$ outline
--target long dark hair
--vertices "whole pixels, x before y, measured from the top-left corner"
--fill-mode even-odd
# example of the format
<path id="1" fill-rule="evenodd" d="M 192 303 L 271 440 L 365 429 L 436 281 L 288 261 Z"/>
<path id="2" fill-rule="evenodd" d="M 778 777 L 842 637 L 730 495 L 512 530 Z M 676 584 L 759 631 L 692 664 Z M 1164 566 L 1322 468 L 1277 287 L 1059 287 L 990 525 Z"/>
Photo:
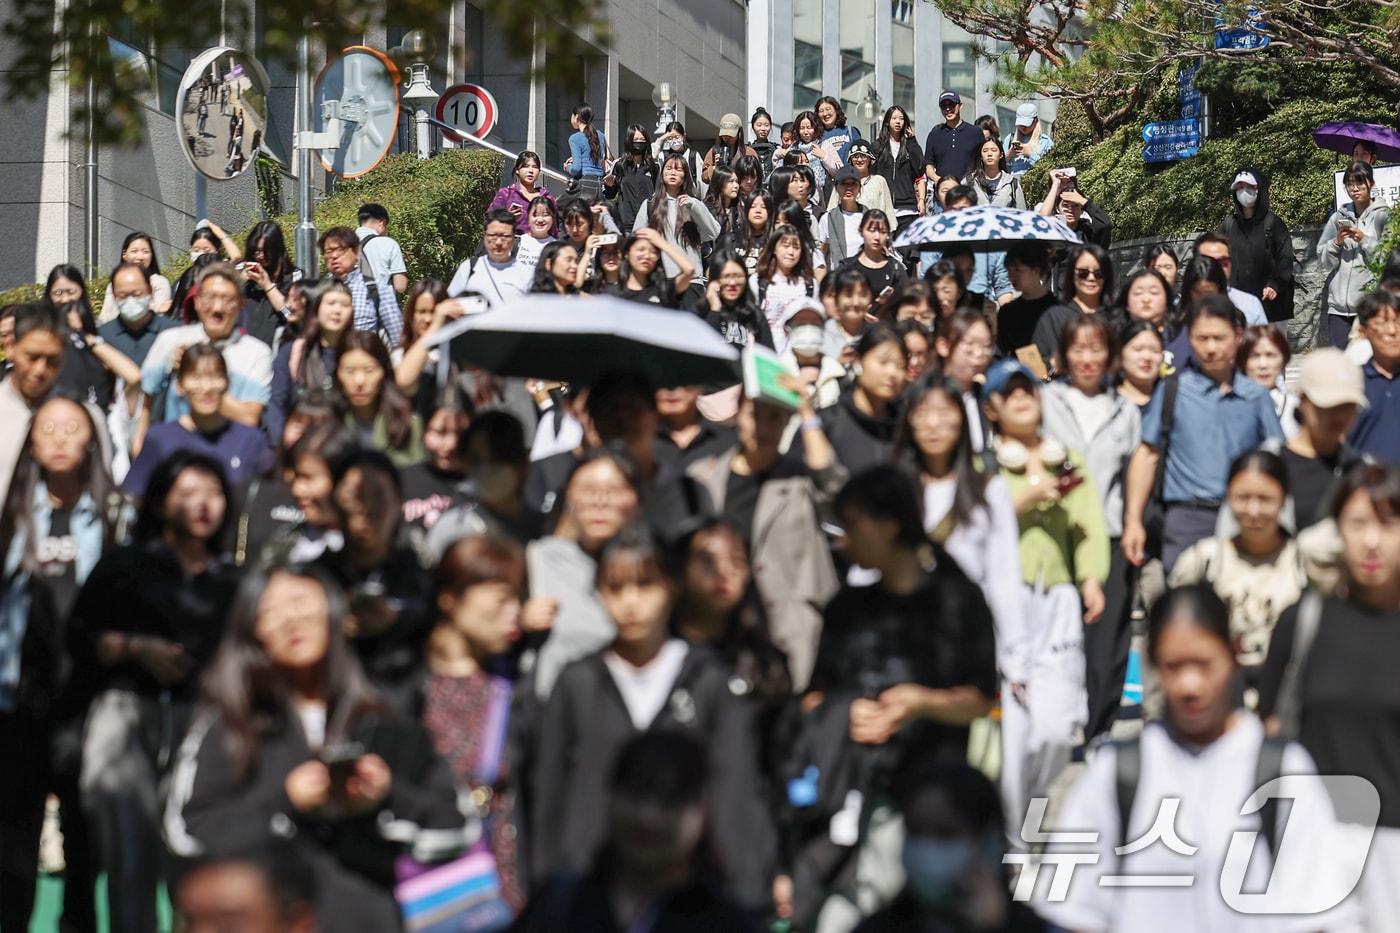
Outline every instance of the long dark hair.
<path id="1" fill-rule="evenodd" d="M 208 455 L 189 449 L 175 451 L 156 466 L 149 479 L 137 516 L 133 534 L 133 541 L 143 544 L 154 541 L 162 536 L 169 523 L 165 503 L 171 491 L 181 475 L 188 470 L 195 470 L 216 479 L 225 500 L 224 522 L 205 543 L 210 544 L 220 541 L 234 518 L 233 492 L 225 471 L 218 462 Z"/>
<path id="2" fill-rule="evenodd" d="M 571 113 L 571 117 L 576 118 L 581 125 L 580 131 L 584 133 L 589 143 L 590 156 L 594 164 L 601 169 L 603 160 L 603 152 L 600 138 L 596 130 L 593 126 L 594 116 L 594 111 L 587 103 L 581 103 L 575 107 Z"/>
<path id="3" fill-rule="evenodd" d="M 793 178 L 799 175 L 803 176 L 808 184 L 808 202 L 818 195 L 815 172 L 808 166 L 804 165 L 785 165 L 775 167 L 769 178 L 769 189 L 775 201 L 780 205 L 793 200 L 788 193 L 788 188 Z M 808 208 L 809 204 L 802 204 L 804 211 Z"/>
<path id="4" fill-rule="evenodd" d="M 292 375 L 299 386 L 312 389 L 329 389 L 334 381 L 326 371 L 320 348 L 320 342 L 322 330 L 318 317 L 321 302 L 331 293 L 339 293 L 350 297 L 353 305 L 353 296 L 346 284 L 338 279 L 332 279 L 322 284 L 311 299 L 303 318 L 302 354 L 297 372 Z M 353 332 L 353 316 L 332 346 L 337 357 L 343 352 L 347 336 Z"/>
<path id="5" fill-rule="evenodd" d="M 1197 256 L 1183 264 L 1180 294 L 1176 306 L 1170 309 L 1168 315 L 1168 335 L 1172 338 L 1186 328 L 1192 307 L 1197 303 L 1191 292 L 1200 282 L 1210 282 L 1216 286 L 1220 296 L 1228 299 L 1228 280 L 1223 268 L 1217 260 L 1209 257 Z"/>
<path id="6" fill-rule="evenodd" d="M 806 241 L 797 228 L 787 224 L 781 224 L 772 228 L 758 260 L 756 274 L 760 282 L 770 280 L 779 271 L 776 256 L 776 246 L 785 237 L 795 237 L 801 245 L 802 252 L 794 272 L 806 282 L 811 283 L 814 278 L 814 271 L 811 252 Z"/>
<path id="7" fill-rule="evenodd" d="M 1153 604 L 1149 612 L 1147 634 L 1147 651 L 1149 659 L 1155 663 L 1161 637 L 1167 628 L 1178 623 L 1189 623 L 1212 636 L 1226 648 L 1232 662 L 1236 659 L 1230 629 L 1230 610 L 1210 583 L 1197 583 L 1170 589 Z"/>
<path id="8" fill-rule="evenodd" d="M 667 296 L 671 294 L 670 280 L 665 271 L 664 256 L 658 251 L 657 261 L 644 287 L 652 289 L 659 295 Z M 631 274 L 631 270 L 628 258 L 631 248 L 642 239 L 636 232 L 627 237 L 623 244 L 619 274 L 619 281 L 625 286 Z"/>
<path id="9" fill-rule="evenodd" d="M 565 248 L 575 249 L 572 242 L 557 240 L 545 245 L 539 255 L 529 291 L 531 293 L 559 294 L 559 289 L 554 274 L 553 266 L 560 252 Z M 566 284 L 564 294 L 574 294 L 577 290 L 570 281 Z"/>
<path id="10" fill-rule="evenodd" d="M 1103 276 L 1103 286 L 1100 299 L 1101 307 L 1105 308 L 1109 306 L 1114 290 L 1115 281 L 1113 263 L 1109 254 L 1096 244 L 1086 243 L 1074 247 L 1070 250 L 1063 267 L 1064 272 L 1058 297 L 1063 304 L 1072 305 L 1076 296 L 1076 265 L 1079 259 L 1086 254 L 1092 256 L 1098 263 Z"/>
<path id="11" fill-rule="evenodd" d="M 28 430 L 17 460 L 0 517 L 0 561 L 7 555 L 16 535 L 22 535 L 24 544 L 19 570 L 31 574 L 38 572 L 39 566 L 33 503 L 38 483 L 45 480 L 44 472 L 32 456 L 33 436 L 38 425 L 37 417 Z M 77 471 L 84 492 L 91 496 L 101 523 L 104 548 L 113 542 L 114 528 L 109 501 L 116 489 L 101 450 L 101 434 L 90 410 L 80 402 L 65 394 L 50 397 L 39 409 L 54 401 L 63 401 L 76 406 L 87 420 L 91 434 L 82 462 Z M 7 430 L 17 430 L 13 424 Z"/>
<path id="12" fill-rule="evenodd" d="M 377 333 L 351 330 L 346 336 L 337 361 L 336 387 L 344 398 L 344 391 L 338 375 L 339 362 L 350 352 L 358 350 L 369 354 L 382 369 L 384 374 L 380 387 L 376 416 L 384 419 L 387 438 L 391 449 L 402 450 L 409 444 L 412 435 L 413 415 L 411 403 L 398 387 L 394 379 L 394 369 L 388 349 Z"/>
<path id="13" fill-rule="evenodd" d="M 538 169 L 542 169 L 542 163 L 539 156 L 535 152 L 528 150 L 523 150 L 518 154 L 512 169 L 512 178 L 515 179 L 515 184 L 518 185 L 519 181 L 517 174 L 520 169 L 531 163 Z"/>
<path id="14" fill-rule="evenodd" d="M 737 208 L 739 197 L 735 198 L 728 206 L 724 205 L 724 189 L 730 180 L 736 178 L 735 174 L 728 166 L 720 165 L 715 167 L 708 190 L 703 202 L 719 224 L 721 235 L 730 231 L 735 227 Z"/>
<path id="15" fill-rule="evenodd" d="M 276 284 L 281 282 L 292 274 L 293 266 L 288 253 L 283 232 L 280 226 L 272 221 L 261 221 L 254 226 L 246 238 L 245 251 L 245 258 L 252 260 L 257 250 L 260 246 L 267 260 L 262 266 L 267 272 L 271 281 Z"/>
<path id="16" fill-rule="evenodd" d="M 664 177 L 666 167 L 673 161 L 682 165 L 683 175 L 680 193 L 695 200 L 696 190 L 687 160 L 681 155 L 672 153 L 663 160 L 656 177 L 654 193 L 648 205 L 648 223 L 668 240 L 698 250 L 700 245 L 699 229 L 693 221 L 687 219 L 681 222 L 681 207 L 677 207 L 678 230 L 672 229 L 666 208 L 668 197 Z"/>
<path id="17" fill-rule="evenodd" d="M 891 148 L 891 118 L 897 112 L 903 116 L 905 128 L 904 134 L 899 141 L 913 138 L 912 127 L 912 122 L 907 111 L 901 105 L 891 105 L 885 112 L 877 141 L 875 157 L 875 165 L 877 169 L 881 167 L 892 168 L 893 164 L 893 156 Z"/>
<path id="18" fill-rule="evenodd" d="M 917 445 L 911 423 L 916 410 L 930 397 L 941 396 L 958 411 L 960 420 L 959 435 L 953 449 L 951 464 L 951 473 L 956 483 L 951 513 L 957 525 L 963 525 L 973 519 L 976 512 L 987 505 L 986 491 L 991 475 L 979 468 L 977 454 L 973 449 L 962 391 L 959 384 L 936 371 L 928 371 L 916 382 L 907 395 L 907 401 L 895 440 L 894 459 L 913 476 L 919 476 L 923 470 L 922 454 Z"/>
<path id="19" fill-rule="evenodd" d="M 151 249 L 151 259 L 146 271 L 152 276 L 160 274 L 160 270 L 156 254 L 154 240 L 149 234 L 139 231 L 128 234 L 124 239 L 119 254 L 119 261 L 126 261 L 120 258 L 126 251 L 131 244 L 139 240 L 145 240 Z"/>
<path id="20" fill-rule="evenodd" d="M 220 645 L 202 682 L 205 699 L 219 714 L 224 733 L 225 750 L 238 780 L 247 781 L 254 770 L 263 738 L 289 728 L 296 719 L 288 683 L 270 659 L 256 632 L 260 604 L 270 578 L 282 574 L 316 583 L 323 591 L 326 599 L 329 630 L 326 655 L 318 670 L 326 706 L 326 741 L 329 745 L 347 739 L 356 720 L 365 713 L 388 713 L 383 702 L 366 677 L 343 631 L 349 608 L 343 591 L 324 571 L 313 566 L 284 563 L 249 572 L 238 589 Z"/>
<path id="21" fill-rule="evenodd" d="M 404 325 L 401 346 L 408 349 L 421 335 L 415 332 L 413 322 L 417 301 L 425 295 L 430 297 L 436 305 L 448 300 L 449 296 L 446 285 L 436 278 L 424 278 L 411 286 L 404 298 Z"/>
<path id="22" fill-rule="evenodd" d="M 776 207 L 773 197 L 767 190 L 760 187 L 746 195 L 741 195 L 738 205 L 738 215 L 735 226 L 730 235 L 730 240 L 737 249 L 746 251 L 756 248 L 761 249 L 766 242 L 767 235 L 773 228 L 775 219 Z M 767 208 L 768 220 L 762 232 L 756 235 L 752 231 L 748 216 L 750 209 L 756 201 L 762 201 Z"/>
<path id="23" fill-rule="evenodd" d="M 95 333 L 97 329 L 90 294 L 83 274 L 75 265 L 67 263 L 59 263 L 52 268 L 46 280 L 43 300 L 52 304 L 49 294 L 54 284 L 60 279 L 65 279 L 76 283 L 80 289 L 80 298 L 68 304 L 74 305 L 83 321 L 84 327 L 89 333 Z M 151 273 L 144 272 L 149 283 Z M 59 310 L 68 310 L 66 305 Z M 142 268 L 134 264 L 129 264 L 136 268 Z"/>
<path id="24" fill-rule="evenodd" d="M 833 96 L 824 96 L 819 98 L 813 111 L 817 116 L 817 126 L 823 132 L 830 128 L 844 128 L 847 124 L 846 116 L 839 101 Z M 822 125 L 819 112 L 822 104 L 830 104 L 836 113 L 831 127 L 829 128 Z"/>
<path id="25" fill-rule="evenodd" d="M 627 129 L 624 137 L 625 143 L 621 160 L 625 172 L 643 172 L 654 175 L 658 171 L 658 166 L 651 149 L 652 137 L 646 127 L 640 124 L 632 124 Z M 635 137 L 640 132 L 646 144 L 642 153 L 633 152 L 632 147 Z"/>

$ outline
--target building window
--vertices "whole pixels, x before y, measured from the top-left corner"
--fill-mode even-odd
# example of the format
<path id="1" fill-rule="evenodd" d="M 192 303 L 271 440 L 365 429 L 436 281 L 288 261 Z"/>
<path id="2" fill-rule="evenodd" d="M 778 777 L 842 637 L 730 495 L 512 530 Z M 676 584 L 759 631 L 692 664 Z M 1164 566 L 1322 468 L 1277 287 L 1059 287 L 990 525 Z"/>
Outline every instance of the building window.
<path id="1" fill-rule="evenodd" d="M 794 70 L 793 106 L 794 113 L 813 108 L 822 91 L 822 0 L 793 0 Z"/>
<path id="2" fill-rule="evenodd" d="M 914 31 L 909 21 L 901 22 L 896 9 L 896 17 L 892 27 L 891 43 L 893 80 L 893 103 L 902 107 L 910 114 L 911 120 L 915 110 L 915 99 Z M 900 0 L 896 0 L 897 8 Z"/>
<path id="3" fill-rule="evenodd" d="M 943 78 L 942 87 L 956 91 L 961 95 L 968 98 L 975 97 L 976 85 L 975 69 L 976 65 L 975 48 L 971 36 L 962 29 L 945 22 L 942 36 L 943 62 Z"/>
<path id="4" fill-rule="evenodd" d="M 867 88 L 873 88 L 875 81 L 875 5 L 868 0 L 840 0 L 840 21 L 839 42 L 841 50 L 841 95 L 842 107 L 849 119 L 854 120 L 856 107 L 867 97 Z"/>

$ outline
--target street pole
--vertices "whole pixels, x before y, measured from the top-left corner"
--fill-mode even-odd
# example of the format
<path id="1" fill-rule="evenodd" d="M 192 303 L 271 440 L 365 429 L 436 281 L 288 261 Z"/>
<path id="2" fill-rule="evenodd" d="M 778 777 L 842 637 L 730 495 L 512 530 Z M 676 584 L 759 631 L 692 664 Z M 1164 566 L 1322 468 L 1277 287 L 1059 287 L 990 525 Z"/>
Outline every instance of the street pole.
<path id="1" fill-rule="evenodd" d="M 310 61 L 310 38 L 304 34 L 299 41 L 296 98 L 297 113 L 296 132 L 298 158 L 298 222 L 294 238 L 297 262 L 305 278 L 317 278 L 319 264 L 316 254 L 317 229 L 315 224 L 311 174 L 314 170 L 315 154 L 309 144 L 309 137 L 313 130 L 312 111 L 312 81 Z"/>
<path id="2" fill-rule="evenodd" d="M 431 138 L 430 107 L 438 100 L 438 95 L 431 87 L 428 75 L 428 64 L 423 61 L 416 61 L 410 65 L 410 82 L 400 98 L 405 104 L 413 107 L 416 138 L 416 147 L 418 158 L 427 160 L 431 155 Z"/>
<path id="3" fill-rule="evenodd" d="M 85 140 L 85 198 L 84 227 L 86 271 L 90 279 L 98 274 L 100 265 L 99 246 L 99 203 L 98 147 L 95 137 L 95 120 L 96 88 L 95 79 L 90 76 L 85 89 L 87 113 Z M 96 33 L 93 29 L 88 40 L 96 44 Z"/>

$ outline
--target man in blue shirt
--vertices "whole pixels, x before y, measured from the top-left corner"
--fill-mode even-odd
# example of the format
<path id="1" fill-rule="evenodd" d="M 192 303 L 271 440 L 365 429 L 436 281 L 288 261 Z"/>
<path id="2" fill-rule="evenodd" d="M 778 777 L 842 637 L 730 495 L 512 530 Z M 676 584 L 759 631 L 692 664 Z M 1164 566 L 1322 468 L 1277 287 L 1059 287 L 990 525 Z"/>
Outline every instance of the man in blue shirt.
<path id="1" fill-rule="evenodd" d="M 925 147 L 925 175 L 936 188 L 941 178 L 950 177 L 960 181 L 966 177 L 985 138 L 982 128 L 961 119 L 962 105 L 961 96 L 955 91 L 945 89 L 939 97 L 939 108 L 946 122 L 932 128 L 928 134 Z"/>
<path id="2" fill-rule="evenodd" d="M 1360 412 L 1349 440 L 1349 446 L 1357 452 L 1400 465 L 1400 384 L 1396 378 L 1400 371 L 1400 302 L 1387 291 L 1379 290 L 1366 296 L 1357 308 L 1363 334 L 1372 346 L 1372 358 L 1363 368 L 1368 405 Z"/>
<path id="3" fill-rule="evenodd" d="M 1226 296 L 1214 295 L 1202 299 L 1193 310 L 1188 328 L 1193 360 L 1175 375 L 1175 397 L 1169 414 L 1164 414 L 1164 400 L 1170 384 L 1160 382 L 1142 418 L 1142 443 L 1128 465 L 1122 545 L 1126 558 L 1139 567 L 1148 556 L 1144 513 L 1155 488 L 1160 459 L 1165 455 L 1161 494 L 1165 515 L 1162 531 L 1162 559 L 1168 573 L 1183 550 L 1214 532 L 1217 513 L 1225 496 L 1230 465 L 1237 457 L 1266 441 L 1283 442 L 1284 436 L 1267 390 L 1237 371 L 1235 362 L 1241 338 L 1234 307 Z M 1171 425 L 1169 433 L 1163 429 L 1164 420 Z"/>
<path id="4" fill-rule="evenodd" d="M 922 253 L 919 271 L 921 276 L 926 276 L 936 262 L 944 258 L 955 261 L 963 275 L 966 291 L 980 295 L 999 305 L 1011 300 L 1015 293 L 1006 270 L 1004 252 L 972 252 L 966 247 L 956 247 L 942 252 L 930 251 Z M 968 186 L 958 185 L 947 192 L 943 212 L 969 209 L 977 204 L 975 192 Z"/>

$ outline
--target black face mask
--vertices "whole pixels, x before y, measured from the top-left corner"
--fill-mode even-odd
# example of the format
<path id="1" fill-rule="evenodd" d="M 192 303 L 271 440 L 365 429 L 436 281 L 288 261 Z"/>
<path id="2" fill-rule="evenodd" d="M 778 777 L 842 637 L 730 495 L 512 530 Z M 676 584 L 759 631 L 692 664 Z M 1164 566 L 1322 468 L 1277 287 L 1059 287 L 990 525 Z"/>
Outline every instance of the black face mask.
<path id="1" fill-rule="evenodd" d="M 647 142 L 637 142 L 635 141 L 630 144 L 630 151 L 637 154 L 644 154 L 649 148 Z"/>

